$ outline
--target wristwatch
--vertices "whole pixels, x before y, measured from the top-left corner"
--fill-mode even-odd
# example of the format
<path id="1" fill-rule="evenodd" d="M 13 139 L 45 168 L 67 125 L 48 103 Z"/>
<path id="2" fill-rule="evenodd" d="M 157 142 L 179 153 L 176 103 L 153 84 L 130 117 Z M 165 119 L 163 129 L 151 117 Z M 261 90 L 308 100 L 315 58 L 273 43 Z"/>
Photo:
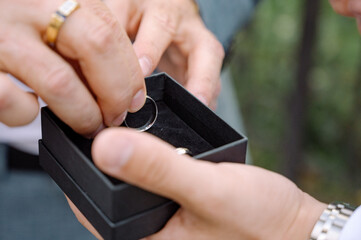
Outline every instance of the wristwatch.
<path id="1" fill-rule="evenodd" d="M 335 202 L 328 205 L 327 209 L 324 210 L 320 218 L 314 227 L 312 231 L 310 240 L 337 240 L 340 238 L 341 232 L 346 223 L 355 210 L 355 207 L 353 207 L 348 204 L 344 203 Z"/>

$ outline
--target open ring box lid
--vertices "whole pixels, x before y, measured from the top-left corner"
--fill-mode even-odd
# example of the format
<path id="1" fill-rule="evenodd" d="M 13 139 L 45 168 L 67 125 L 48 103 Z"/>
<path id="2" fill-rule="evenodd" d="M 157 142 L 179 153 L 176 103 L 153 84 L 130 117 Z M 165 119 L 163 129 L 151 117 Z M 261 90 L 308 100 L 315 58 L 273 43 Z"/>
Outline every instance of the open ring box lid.
<path id="1" fill-rule="evenodd" d="M 110 177 L 106 175 L 96 168 L 92 161 L 91 154 L 91 147 L 92 141 L 79 135 L 55 116 L 48 108 L 42 108 L 42 138 L 39 142 L 40 164 L 48 173 L 91 223 L 105 239 L 137 239 L 147 236 L 160 230 L 177 209 L 178 205 L 170 200 L 138 188 Z M 159 114 L 155 123 L 147 132 L 152 134 L 172 144 L 175 148 L 180 147 L 188 148 L 192 153 L 194 158 L 217 162 L 232 162 L 245 163 L 247 139 L 233 129 L 180 85 L 166 74 L 162 73 L 146 78 L 147 94 L 154 99 L 158 107 Z M 187 177 L 187 173 L 183 174 Z"/>

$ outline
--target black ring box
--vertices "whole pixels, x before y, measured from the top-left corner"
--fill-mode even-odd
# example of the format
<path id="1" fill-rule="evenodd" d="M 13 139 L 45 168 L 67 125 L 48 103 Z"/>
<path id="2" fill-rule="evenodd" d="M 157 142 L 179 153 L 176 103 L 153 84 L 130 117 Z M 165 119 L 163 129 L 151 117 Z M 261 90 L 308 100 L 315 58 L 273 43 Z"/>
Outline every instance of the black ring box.
<path id="1" fill-rule="evenodd" d="M 39 142 L 39 158 L 40 164 L 98 231 L 104 239 L 138 239 L 159 231 L 178 208 L 177 204 L 170 200 L 138 188 L 105 175 L 93 164 L 90 152 L 92 141 L 83 137 L 76 133 L 59 119 L 47 108 L 42 108 L 42 138 Z M 245 163 L 247 139 L 233 129 L 180 85 L 166 74 L 162 73 L 146 78 L 147 93 L 157 102 L 159 114 L 156 122 L 148 132 L 166 141 L 176 147 L 186 147 L 193 153 L 194 158 L 217 162 L 234 162 Z"/>

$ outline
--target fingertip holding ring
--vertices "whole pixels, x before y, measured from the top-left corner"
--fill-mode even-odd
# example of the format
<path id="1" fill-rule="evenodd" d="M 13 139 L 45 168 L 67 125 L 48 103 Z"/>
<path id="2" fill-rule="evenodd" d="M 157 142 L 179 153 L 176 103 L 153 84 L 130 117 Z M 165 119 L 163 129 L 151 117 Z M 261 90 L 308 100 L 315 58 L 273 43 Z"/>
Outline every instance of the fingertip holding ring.
<path id="1" fill-rule="evenodd" d="M 148 100 L 151 102 L 154 108 L 154 113 L 148 121 L 143 125 L 139 127 L 131 127 L 127 121 L 127 119 L 131 114 L 129 113 L 124 121 L 125 126 L 129 128 L 132 128 L 138 131 L 139 132 L 143 132 L 149 130 L 155 123 L 157 119 L 158 115 L 158 108 L 156 103 L 151 97 L 147 95 L 146 98 L 146 104 Z M 134 114 L 136 114 L 135 112 Z"/>

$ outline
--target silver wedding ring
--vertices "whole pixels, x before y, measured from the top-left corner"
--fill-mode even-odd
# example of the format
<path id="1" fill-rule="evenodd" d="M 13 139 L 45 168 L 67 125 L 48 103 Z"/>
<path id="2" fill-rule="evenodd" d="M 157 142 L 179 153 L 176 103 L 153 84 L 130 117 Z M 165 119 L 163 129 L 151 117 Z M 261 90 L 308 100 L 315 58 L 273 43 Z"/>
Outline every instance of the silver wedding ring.
<path id="1" fill-rule="evenodd" d="M 181 148 L 176 148 L 175 150 L 177 154 L 182 155 L 186 154 L 192 156 L 191 153 L 191 151 L 189 149 L 180 147 Z"/>
<path id="2" fill-rule="evenodd" d="M 148 130 L 153 126 L 157 119 L 158 115 L 158 108 L 156 103 L 151 97 L 147 95 L 146 98 L 146 102 L 142 109 L 137 112 L 142 111 L 142 110 L 147 104 L 147 102 L 151 102 L 154 108 L 153 113 L 148 120 L 145 121 L 145 124 L 141 125 L 140 127 L 136 126 L 131 126 L 132 124 L 131 125 L 128 121 L 127 123 L 127 118 L 131 115 L 138 114 L 136 113 L 132 113 L 128 114 L 126 119 L 125 119 L 124 123 L 128 128 L 132 128 L 140 132 L 143 132 Z M 129 119 L 128 120 L 129 122 Z"/>

